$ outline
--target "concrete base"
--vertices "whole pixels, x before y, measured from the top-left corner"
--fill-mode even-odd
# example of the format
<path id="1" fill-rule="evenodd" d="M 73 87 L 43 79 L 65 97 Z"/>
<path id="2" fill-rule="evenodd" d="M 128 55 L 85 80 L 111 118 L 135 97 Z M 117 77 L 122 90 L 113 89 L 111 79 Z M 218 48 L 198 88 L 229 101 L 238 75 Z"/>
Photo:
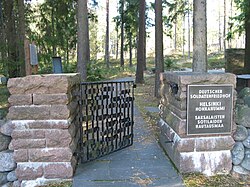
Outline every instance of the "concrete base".
<path id="1" fill-rule="evenodd" d="M 158 123 L 160 130 L 160 143 L 161 145 L 177 168 L 181 173 L 186 173 L 199 172 L 209 176 L 213 175 L 217 173 L 225 173 L 227 174 L 231 171 L 232 167 L 231 149 L 234 144 L 234 139 L 230 136 L 226 136 L 204 137 L 199 137 L 181 138 L 167 123 L 162 120 Z"/>

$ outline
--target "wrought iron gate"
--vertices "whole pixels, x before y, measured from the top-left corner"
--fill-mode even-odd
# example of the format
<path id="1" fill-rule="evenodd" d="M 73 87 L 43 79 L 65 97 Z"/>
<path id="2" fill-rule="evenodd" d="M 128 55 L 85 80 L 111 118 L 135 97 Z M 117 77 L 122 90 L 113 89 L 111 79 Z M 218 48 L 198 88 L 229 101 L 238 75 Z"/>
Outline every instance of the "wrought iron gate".
<path id="1" fill-rule="evenodd" d="M 134 90 L 135 85 L 133 81 L 118 81 L 114 82 L 90 82 L 82 83 L 81 86 L 80 119 L 80 124 L 82 124 L 81 132 L 80 153 L 81 161 L 84 162 L 92 160 L 124 148 L 133 144 L 133 130 L 134 118 L 133 120 Z"/>

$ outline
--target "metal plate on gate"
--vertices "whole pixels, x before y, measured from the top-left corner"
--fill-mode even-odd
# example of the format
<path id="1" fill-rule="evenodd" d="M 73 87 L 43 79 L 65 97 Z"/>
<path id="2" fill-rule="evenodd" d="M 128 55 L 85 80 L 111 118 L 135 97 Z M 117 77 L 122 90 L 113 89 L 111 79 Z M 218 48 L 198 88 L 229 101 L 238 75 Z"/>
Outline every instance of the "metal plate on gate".
<path id="1" fill-rule="evenodd" d="M 208 134 L 206 135 L 215 134 L 231 134 L 232 124 L 233 100 L 233 85 L 188 85 L 187 96 L 187 135 L 195 135 Z"/>
<path id="2" fill-rule="evenodd" d="M 133 130 L 134 120 L 133 116 L 134 112 L 134 88 L 135 86 L 133 81 L 115 81 L 113 82 L 104 82 L 82 83 L 81 86 L 81 102 L 80 109 L 81 113 L 80 122 L 82 125 L 81 140 L 80 144 L 81 148 L 81 158 L 82 162 L 90 161 L 119 150 L 129 146 L 133 144 Z"/>

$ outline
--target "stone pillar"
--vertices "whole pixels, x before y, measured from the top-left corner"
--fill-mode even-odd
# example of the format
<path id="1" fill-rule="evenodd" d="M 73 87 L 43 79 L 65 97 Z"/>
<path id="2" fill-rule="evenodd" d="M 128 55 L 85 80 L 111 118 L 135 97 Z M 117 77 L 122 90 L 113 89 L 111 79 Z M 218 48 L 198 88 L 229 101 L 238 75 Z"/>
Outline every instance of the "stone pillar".
<path id="1" fill-rule="evenodd" d="M 12 140 L 10 146 L 14 151 L 14 158 L 17 163 L 16 176 L 23 186 L 32 186 L 32 184 L 43 184 L 50 181 L 68 179 L 72 179 L 77 162 L 75 154 L 79 137 L 78 108 L 77 97 L 79 93 L 80 76 L 76 74 L 59 74 L 57 75 L 36 75 L 19 78 L 13 78 L 8 81 L 8 88 L 11 95 L 9 99 L 10 108 L 6 118 L 12 121 L 13 132 L 11 134 Z"/>
<path id="2" fill-rule="evenodd" d="M 228 74 L 230 73 L 222 74 L 199 73 L 189 72 L 168 72 L 161 75 L 161 87 L 160 92 L 161 96 L 160 111 L 160 116 L 161 118 L 158 124 L 160 128 L 160 142 L 162 146 L 166 151 L 170 158 L 181 173 L 199 172 L 208 175 L 212 175 L 216 173 L 229 173 L 232 168 L 232 160 L 230 151 L 235 143 L 230 132 L 226 134 L 219 134 L 187 135 L 187 85 L 205 85 L 228 84 L 232 84 L 235 89 L 236 83 L 236 78 L 234 74 Z M 234 90 L 233 98 L 235 99 L 236 95 Z"/>

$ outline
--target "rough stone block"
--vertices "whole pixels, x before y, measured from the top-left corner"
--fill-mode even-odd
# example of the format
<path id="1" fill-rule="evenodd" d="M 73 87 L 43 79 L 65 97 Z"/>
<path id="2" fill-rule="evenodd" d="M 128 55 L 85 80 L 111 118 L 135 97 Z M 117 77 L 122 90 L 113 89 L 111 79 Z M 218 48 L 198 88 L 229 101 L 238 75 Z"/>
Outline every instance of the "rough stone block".
<path id="1" fill-rule="evenodd" d="M 12 142 L 12 145 L 15 150 L 19 149 L 23 149 L 40 148 L 45 148 L 46 144 L 46 140 L 44 139 L 12 139 L 11 144 Z"/>
<path id="2" fill-rule="evenodd" d="M 237 141 L 244 141 L 248 136 L 248 132 L 247 128 L 241 125 L 237 125 L 236 131 L 233 133 L 233 138 Z"/>
<path id="3" fill-rule="evenodd" d="M 12 138 L 15 139 L 44 139 L 45 137 L 45 131 L 43 130 L 34 130 L 28 129 L 30 130 L 26 129 L 28 130 L 14 130 L 11 135 Z"/>
<path id="4" fill-rule="evenodd" d="M 8 181 L 12 182 L 17 180 L 17 177 L 15 171 L 12 171 L 8 173 L 7 177 Z"/>
<path id="5" fill-rule="evenodd" d="M 20 187 L 21 186 L 21 182 L 17 180 L 12 183 L 12 187 Z"/>
<path id="6" fill-rule="evenodd" d="M 78 109 L 79 105 L 77 100 L 69 102 L 67 106 L 68 110 L 70 110 L 70 112 L 71 114 L 77 111 L 80 111 Z"/>
<path id="7" fill-rule="evenodd" d="M 160 133 L 159 140 L 160 143 L 163 148 L 166 152 L 169 157 L 175 166 L 179 169 L 180 162 L 180 158 L 179 153 L 176 149 L 176 143 L 172 142 L 165 141 L 168 140 L 168 136 L 166 134 L 162 133 Z"/>
<path id="8" fill-rule="evenodd" d="M 43 165 L 40 163 L 18 163 L 17 165 L 16 174 L 19 180 L 33 180 L 39 178 L 43 176 Z"/>
<path id="9" fill-rule="evenodd" d="M 175 98 L 171 97 L 169 97 L 168 100 L 168 102 L 174 106 L 178 109 L 183 110 L 187 110 L 187 101 L 185 100 L 176 100 Z"/>
<path id="10" fill-rule="evenodd" d="M 68 148 L 46 148 L 44 149 L 33 149 L 29 151 L 29 160 L 32 162 L 68 162 L 70 161 L 72 157 L 72 153 L 70 149 Z"/>
<path id="11" fill-rule="evenodd" d="M 13 157 L 14 155 L 14 160 L 17 162 L 28 162 L 28 150 L 26 149 L 17 149 L 19 150 L 14 150 L 14 154 Z"/>
<path id="12" fill-rule="evenodd" d="M 65 179 L 72 178 L 73 176 L 73 168 L 69 162 L 65 162 L 67 163 L 56 163 L 46 164 L 44 168 L 44 177 L 47 179 L 51 179 L 56 178 Z"/>
<path id="13" fill-rule="evenodd" d="M 65 129 L 69 128 L 70 122 L 69 120 L 13 120 L 12 123 L 13 129 L 18 130 L 37 129 L 37 130 L 40 129 Z"/>
<path id="14" fill-rule="evenodd" d="M 194 138 L 196 143 L 196 151 L 201 151 L 199 152 L 206 151 L 215 151 L 226 150 L 230 150 L 232 149 L 235 142 L 231 136 L 217 136 L 213 137 L 200 137 Z"/>
<path id="15" fill-rule="evenodd" d="M 0 173 L 0 184 L 1 186 L 7 183 L 8 182 L 7 177 L 7 173 Z"/>
<path id="16" fill-rule="evenodd" d="M 66 94 L 34 94 L 33 97 L 33 104 L 36 105 L 55 105 L 62 104 L 66 105 L 68 102 L 68 95 Z"/>
<path id="17" fill-rule="evenodd" d="M 14 128 L 14 124 L 10 121 L 6 121 L 1 125 L 0 126 L 0 133 L 1 133 L 7 136 L 11 136 L 11 134 Z"/>
<path id="18" fill-rule="evenodd" d="M 8 102 L 9 102 L 11 106 L 24 105 L 32 105 L 32 95 L 30 94 L 24 94 L 22 95 L 10 95 L 9 99 L 8 97 Z"/>
<path id="19" fill-rule="evenodd" d="M 28 76 L 20 78 L 15 78 L 9 79 L 8 84 L 8 88 L 10 93 L 13 94 L 51 94 L 64 93 L 68 93 L 71 87 L 72 88 L 76 83 L 77 85 L 80 81 L 80 76 L 77 74 L 53 74 L 49 75 L 36 75 Z"/>
<path id="20" fill-rule="evenodd" d="M 70 112 L 67 106 L 65 105 L 52 105 L 50 111 L 50 119 L 68 119 L 70 116 Z M 48 117 L 47 118 L 48 120 Z"/>
<path id="21" fill-rule="evenodd" d="M 196 140 L 193 138 L 182 138 L 184 139 L 181 139 L 177 142 L 175 143 L 177 144 L 176 147 L 178 148 L 176 148 L 178 152 L 191 152 L 195 151 L 196 148 L 197 150 L 196 144 Z"/>
<path id="22" fill-rule="evenodd" d="M 161 118 L 176 132 L 179 136 L 183 137 L 187 136 L 186 129 L 186 120 L 184 119 L 179 118 L 179 117 L 170 110 L 166 108 L 164 108 L 163 111 L 162 115 L 161 113 Z"/>
<path id="23" fill-rule="evenodd" d="M 1 152 L 0 153 L 0 172 L 6 172 L 14 170 L 16 166 L 16 162 L 14 160 L 13 156 L 13 152 L 11 151 L 3 151 Z"/>
<path id="24" fill-rule="evenodd" d="M 67 129 L 69 127 L 70 123 L 68 120 L 34 120 L 36 121 L 33 120 L 29 121 L 14 121 L 15 125 L 16 128 L 21 129 L 25 128 L 36 129 Z M 21 128 L 18 128 L 19 127 Z"/>
<path id="25" fill-rule="evenodd" d="M 245 155 L 243 160 L 241 164 L 241 166 L 249 171 L 250 171 L 250 149 L 246 148 L 245 149 Z"/>
<path id="26" fill-rule="evenodd" d="M 179 87 L 184 87 L 189 84 L 233 84 L 234 88 L 236 87 L 236 75 L 229 73 L 209 73 L 191 72 L 166 72 L 161 75 L 161 79 L 163 82 L 167 80 L 169 82 L 173 82 L 177 84 L 178 84 Z"/>
<path id="27" fill-rule="evenodd" d="M 9 144 L 11 140 L 12 139 L 8 136 L 4 135 L 0 133 L 0 151 L 2 151 L 8 149 Z"/>
<path id="28" fill-rule="evenodd" d="M 46 130 L 45 134 L 46 136 L 46 145 L 48 148 L 55 147 L 59 148 L 60 147 L 69 147 L 70 143 L 72 140 L 71 136 L 68 131 L 69 130 Z"/>
<path id="29" fill-rule="evenodd" d="M 172 111 L 174 112 L 172 113 L 175 113 L 178 117 L 182 119 L 186 119 L 187 117 L 187 111 L 185 110 L 181 110 L 173 105 L 171 104 L 170 103 L 167 107 Z"/>
<path id="30" fill-rule="evenodd" d="M 249 119 L 250 113 L 250 108 L 248 106 L 242 105 L 237 105 L 236 108 L 235 122 L 239 125 L 246 126 L 244 127 L 250 128 L 250 117 Z"/>
<path id="31" fill-rule="evenodd" d="M 50 109 L 51 107 L 47 105 L 40 106 L 36 106 L 32 105 L 34 106 L 13 106 L 9 108 L 9 111 L 7 115 L 7 119 L 16 120 L 30 120 L 28 119 L 35 120 L 39 120 L 48 119 L 50 116 Z"/>

